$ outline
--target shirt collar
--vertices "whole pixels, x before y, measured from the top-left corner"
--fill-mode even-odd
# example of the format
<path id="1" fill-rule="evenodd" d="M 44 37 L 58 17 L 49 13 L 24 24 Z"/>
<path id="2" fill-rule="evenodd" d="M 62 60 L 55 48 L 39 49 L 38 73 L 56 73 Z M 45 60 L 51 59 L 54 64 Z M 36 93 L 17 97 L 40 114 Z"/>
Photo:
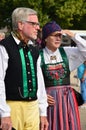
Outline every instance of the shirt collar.
<path id="1" fill-rule="evenodd" d="M 13 33 L 11 33 L 14 39 L 17 44 L 18 46 L 20 42 L 20 40 L 18 38 L 13 35 Z M 30 39 L 27 44 L 27 46 L 32 45 L 34 44 Z"/>

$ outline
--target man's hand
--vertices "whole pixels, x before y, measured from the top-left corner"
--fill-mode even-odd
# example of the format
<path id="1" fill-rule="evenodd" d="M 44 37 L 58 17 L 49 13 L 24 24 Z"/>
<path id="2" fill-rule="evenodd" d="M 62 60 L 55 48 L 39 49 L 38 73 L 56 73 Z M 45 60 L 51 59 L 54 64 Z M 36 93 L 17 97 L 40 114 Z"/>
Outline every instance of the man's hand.
<path id="1" fill-rule="evenodd" d="M 46 116 L 45 116 L 41 116 L 40 119 L 40 130 L 48 130 L 48 124 L 49 126 L 48 121 Z"/>
<path id="2" fill-rule="evenodd" d="M 3 130 L 12 130 L 12 125 L 11 118 L 9 117 L 1 117 L 1 124 L 0 128 Z"/>
<path id="3" fill-rule="evenodd" d="M 52 95 L 47 95 L 47 100 L 49 105 L 54 105 L 55 103 L 54 97 L 50 96 Z"/>

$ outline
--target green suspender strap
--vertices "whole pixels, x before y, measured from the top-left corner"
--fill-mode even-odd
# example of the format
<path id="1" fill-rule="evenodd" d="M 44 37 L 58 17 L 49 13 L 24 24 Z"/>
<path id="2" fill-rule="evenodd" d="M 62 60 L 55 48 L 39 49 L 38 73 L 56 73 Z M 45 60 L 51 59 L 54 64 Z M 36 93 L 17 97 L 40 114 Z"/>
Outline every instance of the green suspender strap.
<path id="1" fill-rule="evenodd" d="M 34 69 L 33 59 L 29 50 L 28 54 L 28 57 L 30 61 L 31 72 L 32 76 L 32 87 L 33 85 L 32 91 L 29 92 L 28 87 L 28 80 L 27 75 L 26 64 L 24 54 L 22 47 L 19 51 L 22 63 L 22 68 L 23 82 L 23 94 L 24 98 L 29 97 L 34 97 L 34 96 L 36 92 L 36 80 L 35 75 L 36 77 Z"/>
<path id="2" fill-rule="evenodd" d="M 61 47 L 60 46 L 59 50 L 62 57 L 63 61 L 65 64 L 69 72 L 69 62 L 66 54 L 63 48 Z"/>
<path id="3" fill-rule="evenodd" d="M 62 57 L 63 61 L 64 65 L 63 63 L 65 71 L 65 75 L 66 77 L 62 80 L 61 78 L 60 82 L 64 85 L 64 84 L 69 85 L 70 83 L 70 76 L 69 63 L 67 56 L 64 50 L 64 48 L 60 47 L 62 48 L 59 48 L 60 53 Z"/>

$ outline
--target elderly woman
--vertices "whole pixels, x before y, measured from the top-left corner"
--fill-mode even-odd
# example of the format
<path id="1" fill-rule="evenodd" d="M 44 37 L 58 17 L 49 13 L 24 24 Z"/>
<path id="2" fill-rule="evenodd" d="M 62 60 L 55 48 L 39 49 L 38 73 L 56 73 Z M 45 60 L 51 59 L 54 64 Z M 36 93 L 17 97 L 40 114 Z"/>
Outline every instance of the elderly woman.
<path id="1" fill-rule="evenodd" d="M 45 24 L 42 30 L 42 45 L 43 49 L 40 52 L 40 56 L 38 60 L 40 62 L 44 77 L 48 100 L 49 105 L 48 110 L 49 129 L 50 130 L 81 130 L 80 124 L 80 120 L 79 115 L 78 106 L 75 95 L 73 89 L 70 84 L 70 72 L 75 69 L 82 63 L 83 63 L 86 58 L 86 40 L 82 39 L 78 34 L 74 34 L 71 32 L 67 30 L 62 30 L 60 26 L 54 21 L 48 22 L 50 23 Z M 77 47 L 59 47 L 61 46 L 61 42 L 62 34 L 65 34 L 72 38 L 77 45 Z"/>

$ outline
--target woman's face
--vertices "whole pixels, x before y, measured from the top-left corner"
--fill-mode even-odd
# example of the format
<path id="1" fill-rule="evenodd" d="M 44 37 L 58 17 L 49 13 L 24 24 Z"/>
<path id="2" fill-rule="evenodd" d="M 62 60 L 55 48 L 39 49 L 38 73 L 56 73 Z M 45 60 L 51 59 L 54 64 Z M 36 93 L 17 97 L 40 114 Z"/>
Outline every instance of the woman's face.
<path id="1" fill-rule="evenodd" d="M 56 49 L 60 47 L 61 43 L 61 40 L 62 36 L 61 31 L 57 31 L 48 36 L 45 40 L 47 48 L 51 50 L 51 51 L 55 51 Z"/>

